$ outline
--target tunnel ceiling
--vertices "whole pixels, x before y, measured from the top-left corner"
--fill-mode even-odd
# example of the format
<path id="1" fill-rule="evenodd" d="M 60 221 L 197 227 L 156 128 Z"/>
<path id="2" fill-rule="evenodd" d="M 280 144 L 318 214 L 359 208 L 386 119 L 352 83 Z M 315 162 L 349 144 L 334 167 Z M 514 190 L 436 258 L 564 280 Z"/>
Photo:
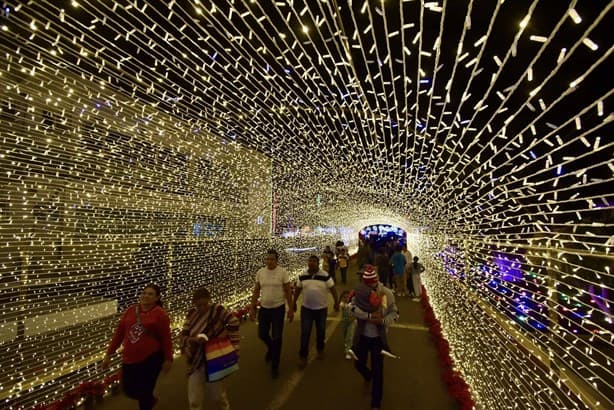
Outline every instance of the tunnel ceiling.
<path id="1" fill-rule="evenodd" d="M 612 175 L 612 142 L 604 128 L 612 119 L 609 107 L 612 91 L 606 68 L 612 49 L 607 21 L 611 21 L 611 1 L 444 0 L 440 1 L 92 1 L 7 2 L 1 18 L 2 87 L 17 87 L 25 102 L 2 101 L 2 114 L 27 111 L 27 98 L 42 98 L 28 91 L 28 84 L 56 80 L 70 84 L 72 76 L 97 83 L 99 87 L 48 96 L 61 111 L 74 111 L 103 100 L 110 106 L 137 107 L 149 113 L 140 119 L 171 140 L 174 134 L 211 135 L 223 144 L 243 144 L 268 155 L 274 160 L 274 179 L 283 211 L 296 217 L 322 212 L 313 199 L 319 194 L 331 220 L 353 213 L 374 215 L 385 209 L 421 224 L 462 227 L 465 232 L 499 232 L 505 237 L 521 235 L 525 224 L 577 222 L 596 208 L 611 208 L 612 200 L 607 184 Z"/>

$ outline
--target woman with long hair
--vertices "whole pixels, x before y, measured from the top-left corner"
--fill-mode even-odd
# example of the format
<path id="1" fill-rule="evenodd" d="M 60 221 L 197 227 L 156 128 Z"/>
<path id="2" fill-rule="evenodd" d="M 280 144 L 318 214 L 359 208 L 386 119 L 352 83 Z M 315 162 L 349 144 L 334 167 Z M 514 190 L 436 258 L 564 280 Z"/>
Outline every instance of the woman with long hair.
<path id="1" fill-rule="evenodd" d="M 123 348 L 122 355 L 122 387 L 127 396 L 138 401 L 140 410 L 151 410 L 158 400 L 152 395 L 161 369 L 166 373 L 170 370 L 173 357 L 170 321 L 168 316 L 162 305 L 160 288 L 153 284 L 147 284 L 141 293 L 139 302 L 127 308 L 122 317 L 108 348 L 102 363 L 102 368 L 107 368 L 110 363 L 110 358 L 121 344 Z"/>

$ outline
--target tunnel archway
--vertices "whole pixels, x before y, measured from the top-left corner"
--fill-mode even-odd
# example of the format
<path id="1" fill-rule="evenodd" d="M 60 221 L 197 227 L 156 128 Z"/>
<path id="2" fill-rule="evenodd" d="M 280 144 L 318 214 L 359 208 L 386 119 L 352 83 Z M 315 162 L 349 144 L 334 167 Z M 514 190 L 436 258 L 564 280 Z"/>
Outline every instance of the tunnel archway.
<path id="1" fill-rule="evenodd" d="M 407 245 L 407 232 L 403 229 L 399 227 L 387 224 L 375 224 L 363 227 L 358 233 L 358 238 L 360 242 L 369 244 L 375 249 L 388 246 L 393 247 Z"/>
<path id="2" fill-rule="evenodd" d="M 260 255 L 269 247 L 316 247 L 333 237 L 281 238 L 275 236 L 275 204 L 302 226 L 344 226 L 356 232 L 371 224 L 389 224 L 405 229 L 412 252 L 424 257 L 430 299 L 458 360 L 456 370 L 468 380 L 480 407 L 543 407 L 545 402 L 556 408 L 614 407 L 609 363 L 613 360 L 612 322 L 613 146 L 606 128 L 614 121 L 610 72 L 612 0 L 524 1 L 467 0 L 443 1 L 210 1 L 126 1 L 122 2 L 14 0 L 0 9 L 0 130 L 3 150 L 0 154 L 0 280 L 2 368 L 11 372 L 0 378 L 0 407 L 28 407 L 67 394 L 90 376 L 117 312 L 128 304 L 147 280 L 162 280 L 172 316 L 183 315 L 188 293 L 198 285 L 218 284 L 219 295 L 234 308 L 244 301 L 261 258 L 242 258 L 247 254 Z M 544 317 L 544 332 L 508 325 L 509 312 Z M 496 361 L 504 365 L 495 371 L 487 365 Z"/>

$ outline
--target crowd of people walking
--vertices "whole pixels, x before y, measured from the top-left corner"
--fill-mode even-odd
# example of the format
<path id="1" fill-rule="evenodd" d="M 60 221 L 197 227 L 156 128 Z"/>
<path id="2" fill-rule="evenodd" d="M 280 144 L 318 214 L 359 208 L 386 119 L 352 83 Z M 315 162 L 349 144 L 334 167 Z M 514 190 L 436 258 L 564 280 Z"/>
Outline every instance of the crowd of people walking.
<path id="1" fill-rule="evenodd" d="M 342 285 L 347 285 L 347 274 L 350 263 L 349 252 L 342 242 L 338 242 L 334 250 L 327 245 L 321 255 L 309 255 L 306 267 L 293 284 L 287 270 L 280 265 L 277 250 L 268 250 L 264 258 L 264 266 L 256 272 L 249 313 L 250 319 L 258 322 L 258 336 L 264 345 L 264 358 L 273 379 L 278 379 L 285 319 L 293 321 L 300 297 L 300 345 L 298 349 L 298 368 L 304 369 L 308 362 L 310 336 L 315 326 L 317 358 L 323 359 L 325 355 L 325 336 L 330 294 L 334 311 L 341 312 L 345 358 L 354 361 L 354 367 L 371 391 L 371 409 L 380 409 L 383 397 L 384 357 L 396 358 L 388 342 L 387 333 L 391 324 L 398 319 L 398 309 L 395 297 L 411 295 L 415 298 L 420 296 L 420 274 L 425 270 L 417 257 L 412 257 L 406 246 L 395 246 L 391 256 L 383 249 L 368 249 L 368 245 L 362 244 L 358 252 L 358 285 L 337 294 L 336 274 L 339 270 Z M 202 409 L 205 396 L 217 404 L 218 409 L 231 409 L 224 379 L 238 369 L 240 347 L 239 319 L 223 306 L 212 302 L 212 296 L 208 288 L 200 287 L 192 293 L 192 307 L 187 313 L 179 339 L 179 347 L 188 365 L 188 400 L 191 409 Z M 122 387 L 127 396 L 138 401 L 140 410 L 151 410 L 158 400 L 154 395 L 155 384 L 160 373 L 169 371 L 173 361 L 171 333 L 169 317 L 163 308 L 160 288 L 150 283 L 142 291 L 138 303 L 129 307 L 123 314 L 101 364 L 104 369 L 109 366 L 112 354 L 122 345 Z"/>

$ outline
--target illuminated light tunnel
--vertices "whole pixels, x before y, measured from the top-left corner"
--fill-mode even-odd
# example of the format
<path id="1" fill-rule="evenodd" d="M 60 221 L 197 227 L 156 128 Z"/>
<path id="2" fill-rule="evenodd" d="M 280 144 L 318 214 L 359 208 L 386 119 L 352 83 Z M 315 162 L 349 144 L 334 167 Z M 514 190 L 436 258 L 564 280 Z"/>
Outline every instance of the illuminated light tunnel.
<path id="1" fill-rule="evenodd" d="M 409 1 L 151 1 L 40 0 L 4 2 L 0 17 L 0 303 L 0 408 L 29 408 L 56 400 L 93 376 L 118 315 L 146 282 L 157 282 L 163 287 L 174 325 L 181 322 L 189 295 L 197 286 L 208 285 L 233 309 L 244 305 L 263 251 L 270 246 L 280 249 L 319 249 L 340 239 L 355 248 L 359 230 L 368 225 L 385 224 L 401 227 L 428 270 L 423 279 L 459 372 L 467 382 L 479 408 L 614 408 L 612 315 L 613 173 L 611 42 L 612 1 L 465 0 Z M 286 251 L 281 260 L 296 274 L 299 258 Z M 223 261 L 232 261 L 230 281 Z"/>

